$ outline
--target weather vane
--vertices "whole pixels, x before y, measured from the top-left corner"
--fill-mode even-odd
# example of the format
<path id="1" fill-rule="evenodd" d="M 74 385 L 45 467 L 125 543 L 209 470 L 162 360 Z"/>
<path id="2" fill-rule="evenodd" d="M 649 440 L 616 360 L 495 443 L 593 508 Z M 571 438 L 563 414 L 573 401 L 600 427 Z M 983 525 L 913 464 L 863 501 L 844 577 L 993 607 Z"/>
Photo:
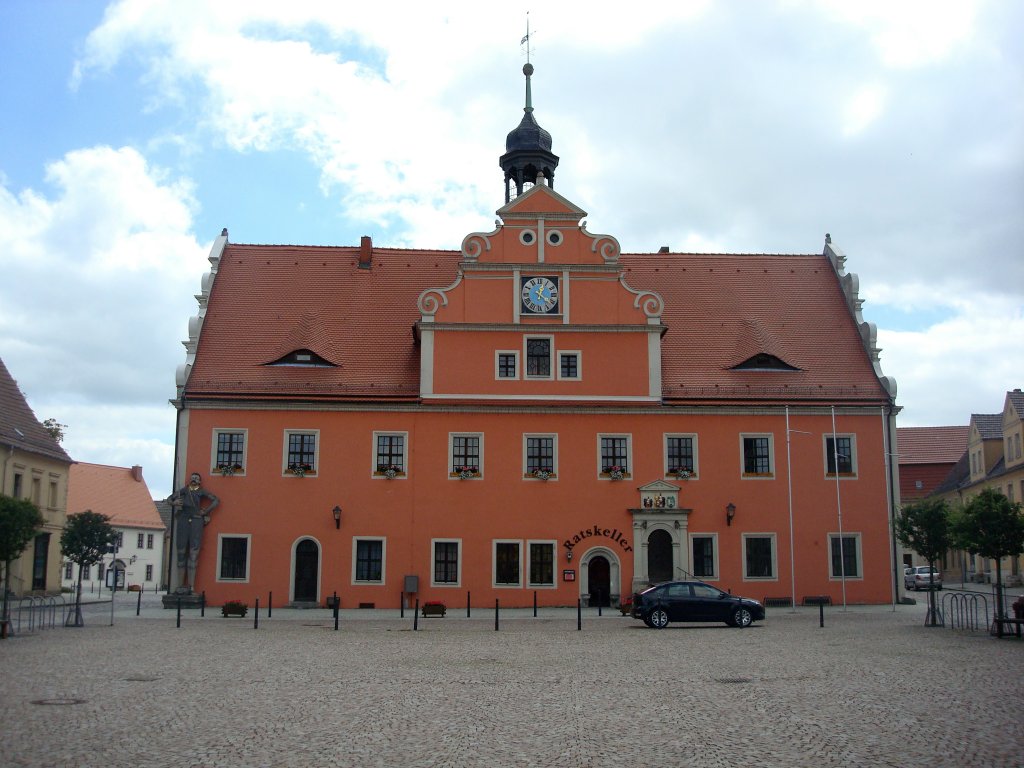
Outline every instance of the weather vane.
<path id="1" fill-rule="evenodd" d="M 531 50 L 530 45 L 530 39 L 531 35 L 529 23 L 529 11 L 527 11 L 526 35 L 521 40 L 521 46 L 525 45 L 525 48 L 527 63 L 530 63 L 530 54 Z"/>

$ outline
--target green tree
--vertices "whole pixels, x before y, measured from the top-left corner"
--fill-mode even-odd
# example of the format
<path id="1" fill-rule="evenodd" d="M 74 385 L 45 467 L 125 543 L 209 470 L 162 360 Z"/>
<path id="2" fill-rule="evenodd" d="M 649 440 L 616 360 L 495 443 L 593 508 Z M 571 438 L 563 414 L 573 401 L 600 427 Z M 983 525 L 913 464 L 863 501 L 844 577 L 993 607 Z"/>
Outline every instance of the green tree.
<path id="1" fill-rule="evenodd" d="M 2 614 L 0 614 L 4 620 L 8 620 L 8 595 L 10 588 L 10 576 L 11 564 L 25 549 L 45 523 L 38 508 L 29 500 L 0 495 L 0 560 L 4 565 L 4 590 Z"/>
<path id="2" fill-rule="evenodd" d="M 61 549 L 64 556 L 79 566 L 76 595 L 75 611 L 73 617 L 69 616 L 67 626 L 80 626 L 84 624 L 81 611 L 81 594 L 82 570 L 100 561 L 110 546 L 116 542 L 117 533 L 109 523 L 109 516 L 89 511 L 68 516 L 67 524 L 61 536 Z"/>
<path id="3" fill-rule="evenodd" d="M 954 527 L 957 543 L 961 548 L 986 558 L 994 559 L 996 563 L 996 619 L 1003 619 L 1003 606 L 1001 558 L 1019 555 L 1024 549 L 1024 516 L 1019 502 L 1014 503 L 998 490 L 987 488 L 968 502 L 956 517 Z M 997 623 L 997 634 L 1002 635 L 1002 625 Z"/>
<path id="4" fill-rule="evenodd" d="M 951 509 L 945 500 L 937 498 L 927 498 L 903 507 L 900 514 L 896 519 L 896 535 L 900 542 L 923 557 L 928 563 L 932 572 L 944 553 L 951 548 L 954 542 L 951 519 Z M 934 580 L 933 573 L 930 573 L 929 606 L 929 622 L 932 627 L 936 625 L 936 614 Z"/>
<path id="5" fill-rule="evenodd" d="M 60 422 L 53 418 L 48 418 L 41 423 L 45 430 L 59 443 L 62 442 L 65 436 L 65 430 L 67 429 L 68 425 L 60 423 Z"/>

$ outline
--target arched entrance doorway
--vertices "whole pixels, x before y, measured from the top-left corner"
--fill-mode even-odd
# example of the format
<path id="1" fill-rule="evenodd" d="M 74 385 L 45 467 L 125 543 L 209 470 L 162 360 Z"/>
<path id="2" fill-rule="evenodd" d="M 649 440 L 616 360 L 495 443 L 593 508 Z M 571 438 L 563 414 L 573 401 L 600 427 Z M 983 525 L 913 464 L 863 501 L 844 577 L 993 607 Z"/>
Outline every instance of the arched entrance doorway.
<path id="1" fill-rule="evenodd" d="M 313 539 L 304 539 L 297 544 L 294 555 L 293 592 L 293 601 L 297 603 L 302 602 L 317 602 L 318 594 L 319 554 L 319 546 Z"/>
<path id="2" fill-rule="evenodd" d="M 652 584 L 672 580 L 673 576 L 673 563 L 672 536 L 666 530 L 658 529 L 651 532 L 648 538 L 647 557 L 648 561 L 647 566 L 648 577 Z"/>
<path id="3" fill-rule="evenodd" d="M 588 564 L 589 607 L 610 607 L 611 571 L 608 559 L 600 554 L 591 558 Z"/>

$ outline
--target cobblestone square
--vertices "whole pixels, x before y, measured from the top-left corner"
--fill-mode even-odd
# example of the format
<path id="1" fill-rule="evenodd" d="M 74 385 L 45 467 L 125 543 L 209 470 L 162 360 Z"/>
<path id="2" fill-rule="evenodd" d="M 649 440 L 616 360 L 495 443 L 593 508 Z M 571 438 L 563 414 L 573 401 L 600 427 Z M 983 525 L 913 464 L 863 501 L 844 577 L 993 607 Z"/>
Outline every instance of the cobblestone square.
<path id="1" fill-rule="evenodd" d="M 252 618 L 223 619 L 217 610 L 185 613 L 179 630 L 171 612 L 148 607 L 140 618 L 120 607 L 113 628 L 100 608 L 90 611 L 85 629 L 49 629 L 1 642 L 3 731 L 0 735 L 0 765 L 9 766 L 563 766 L 1020 766 L 1024 715 L 1024 641 L 923 626 L 924 606 L 826 608 L 824 628 L 819 628 L 817 609 L 769 609 L 767 620 L 746 631 L 711 625 L 673 625 L 659 632 L 611 611 L 588 611 L 578 632 L 575 610 L 502 611 L 500 631 L 494 631 L 493 610 L 474 609 L 471 620 L 455 608 L 443 619 L 399 619 L 396 611 L 343 611 L 337 633 L 329 611 L 276 611 L 254 631 Z"/>

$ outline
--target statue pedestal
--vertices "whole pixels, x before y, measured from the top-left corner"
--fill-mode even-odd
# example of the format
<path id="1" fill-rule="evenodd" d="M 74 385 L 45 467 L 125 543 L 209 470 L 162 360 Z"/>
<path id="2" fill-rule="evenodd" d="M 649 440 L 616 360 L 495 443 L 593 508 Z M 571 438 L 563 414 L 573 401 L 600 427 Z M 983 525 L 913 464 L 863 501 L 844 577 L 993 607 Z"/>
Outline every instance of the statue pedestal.
<path id="1" fill-rule="evenodd" d="M 162 601 L 164 609 L 176 609 L 180 603 L 181 609 L 200 609 L 202 606 L 203 598 L 201 594 L 189 592 L 180 594 L 171 593 L 162 595 Z"/>

